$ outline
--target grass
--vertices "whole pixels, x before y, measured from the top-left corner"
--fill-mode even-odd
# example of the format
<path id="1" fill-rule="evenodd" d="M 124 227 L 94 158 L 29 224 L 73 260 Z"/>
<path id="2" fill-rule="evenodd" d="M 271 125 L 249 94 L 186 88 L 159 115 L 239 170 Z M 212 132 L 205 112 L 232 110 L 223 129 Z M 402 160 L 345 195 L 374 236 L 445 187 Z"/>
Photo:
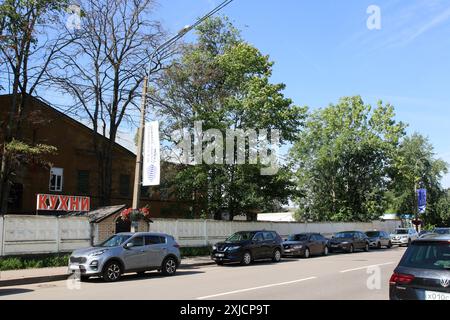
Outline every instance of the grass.
<path id="1" fill-rule="evenodd" d="M 33 269 L 56 267 L 62 267 L 68 265 L 68 261 L 70 254 L 50 254 L 45 255 L 25 256 L 3 257 L 0 258 L 0 271 L 14 270 Z M 210 247 L 194 247 L 192 248 L 180 248 L 180 251 L 183 258 L 190 257 L 202 256 L 206 256 L 210 254 Z"/>
<path id="2" fill-rule="evenodd" d="M 14 270 L 29 269 L 33 269 L 54 267 L 58 267 L 67 266 L 70 254 L 55 254 L 53 255 L 27 256 L 4 257 L 0 258 L 0 271 Z"/>

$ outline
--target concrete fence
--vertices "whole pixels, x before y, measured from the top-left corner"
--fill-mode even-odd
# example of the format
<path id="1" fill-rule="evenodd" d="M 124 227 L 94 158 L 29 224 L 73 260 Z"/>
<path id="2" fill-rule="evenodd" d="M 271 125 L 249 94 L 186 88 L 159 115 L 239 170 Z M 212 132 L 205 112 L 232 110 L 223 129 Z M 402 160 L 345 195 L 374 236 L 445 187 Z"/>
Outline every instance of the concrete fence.
<path id="1" fill-rule="evenodd" d="M 306 224 L 298 223 L 268 222 L 230 222 L 207 220 L 178 220 L 156 219 L 150 226 L 151 232 L 157 232 L 166 233 L 174 236 L 181 246 L 192 247 L 207 246 L 226 239 L 230 235 L 239 231 L 270 230 L 276 231 L 284 238 L 291 234 L 307 232 L 315 232 L 330 236 L 335 232 L 358 230 L 362 231 L 377 230 L 392 232 L 398 227 L 398 221 L 385 221 L 387 222 L 376 221 L 369 223 L 310 223 Z"/>
<path id="2" fill-rule="evenodd" d="M 58 253 L 70 252 L 76 249 L 90 246 L 91 240 L 91 228 L 88 218 L 80 217 L 63 218 L 36 216 L 15 216 L 11 215 L 0 218 L 0 239 L 1 243 L 0 256 L 35 254 Z"/>
<path id="3" fill-rule="evenodd" d="M 96 225 L 91 225 L 87 217 L 80 217 L 60 218 L 54 217 L 9 215 L 0 218 L 0 256 L 25 255 L 55 253 L 63 253 L 90 246 L 94 239 Z M 225 239 L 230 235 L 238 231 L 267 230 L 277 231 L 282 237 L 286 237 L 290 234 L 306 232 L 318 232 L 327 236 L 340 231 L 359 230 L 364 231 L 377 229 L 392 232 L 399 225 L 396 221 L 364 223 L 312 223 L 308 224 L 273 222 L 230 222 L 207 220 L 179 220 L 157 219 L 150 226 L 150 231 L 166 233 L 174 236 L 181 246 L 190 247 L 208 246 Z"/>

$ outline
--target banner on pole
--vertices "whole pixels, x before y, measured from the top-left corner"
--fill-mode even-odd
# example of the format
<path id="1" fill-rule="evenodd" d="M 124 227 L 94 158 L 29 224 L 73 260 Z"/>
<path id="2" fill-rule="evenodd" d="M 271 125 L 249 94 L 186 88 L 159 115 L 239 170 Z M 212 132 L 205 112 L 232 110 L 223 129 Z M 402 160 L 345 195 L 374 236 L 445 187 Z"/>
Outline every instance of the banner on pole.
<path id="1" fill-rule="evenodd" d="M 144 143 L 143 162 L 143 186 L 156 186 L 160 185 L 160 147 L 159 126 L 159 122 L 155 121 L 153 122 L 148 122 L 145 127 Z"/>
<path id="2" fill-rule="evenodd" d="M 419 213 L 422 214 L 426 212 L 427 200 L 427 190 L 425 189 L 420 189 L 417 191 L 418 195 L 418 205 Z"/>

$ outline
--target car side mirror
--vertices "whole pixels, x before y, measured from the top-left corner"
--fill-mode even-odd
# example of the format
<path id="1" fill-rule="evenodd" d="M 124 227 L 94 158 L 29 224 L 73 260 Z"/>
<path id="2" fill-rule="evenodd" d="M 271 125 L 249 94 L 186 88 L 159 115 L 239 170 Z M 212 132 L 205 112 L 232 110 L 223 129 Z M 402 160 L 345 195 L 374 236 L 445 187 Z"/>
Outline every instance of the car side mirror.
<path id="1" fill-rule="evenodd" d="M 128 243 L 123 247 L 126 249 L 130 249 L 135 246 L 134 245 L 133 243 Z"/>

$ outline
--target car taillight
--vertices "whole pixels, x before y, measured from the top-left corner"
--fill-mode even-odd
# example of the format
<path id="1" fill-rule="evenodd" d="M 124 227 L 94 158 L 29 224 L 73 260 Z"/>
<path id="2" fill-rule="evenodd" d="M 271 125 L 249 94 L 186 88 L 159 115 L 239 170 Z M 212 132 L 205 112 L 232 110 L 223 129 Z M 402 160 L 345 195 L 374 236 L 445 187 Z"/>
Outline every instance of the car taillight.
<path id="1" fill-rule="evenodd" d="M 415 278 L 415 276 L 411 275 L 395 273 L 391 276 L 390 283 L 390 284 L 394 285 L 399 284 L 410 284 Z"/>

